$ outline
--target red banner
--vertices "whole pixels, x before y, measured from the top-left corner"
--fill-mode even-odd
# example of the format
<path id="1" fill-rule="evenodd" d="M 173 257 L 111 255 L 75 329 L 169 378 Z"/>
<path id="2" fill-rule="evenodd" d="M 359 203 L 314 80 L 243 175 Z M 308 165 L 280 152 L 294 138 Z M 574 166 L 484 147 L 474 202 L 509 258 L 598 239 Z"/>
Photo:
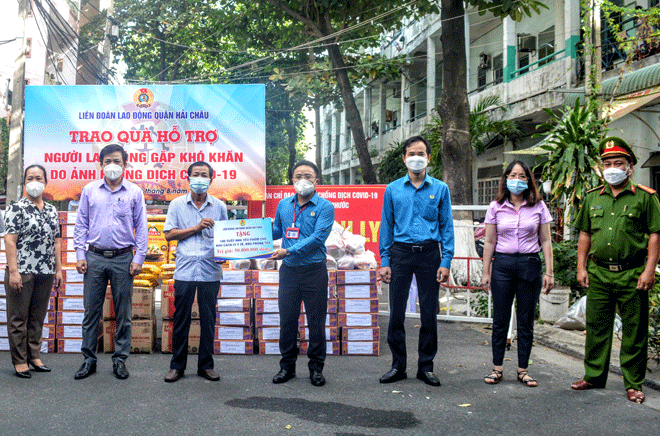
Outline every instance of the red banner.
<path id="1" fill-rule="evenodd" d="M 353 233 L 362 235 L 367 239 L 366 249 L 375 253 L 378 262 L 380 262 L 378 246 L 378 238 L 380 230 L 383 197 L 386 185 L 353 185 L 343 186 L 321 185 L 316 188 L 317 193 L 322 197 L 332 202 L 335 208 L 335 221 Z M 296 193 L 292 185 L 286 186 L 266 186 L 266 193 L 265 216 L 274 218 L 279 201 Z"/>

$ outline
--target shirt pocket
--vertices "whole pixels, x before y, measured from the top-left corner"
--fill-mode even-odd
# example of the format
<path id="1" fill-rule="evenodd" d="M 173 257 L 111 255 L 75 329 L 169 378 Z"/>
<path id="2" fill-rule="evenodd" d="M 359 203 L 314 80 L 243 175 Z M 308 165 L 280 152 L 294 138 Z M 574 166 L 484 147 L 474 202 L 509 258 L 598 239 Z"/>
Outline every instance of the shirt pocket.
<path id="1" fill-rule="evenodd" d="M 641 232 L 646 233 L 640 219 L 642 212 L 639 208 L 632 208 L 622 212 L 622 217 L 624 229 L 627 233 L 637 233 Z"/>
<path id="2" fill-rule="evenodd" d="M 593 231 L 601 229 L 603 227 L 604 215 L 604 210 L 602 209 L 593 209 L 595 210 L 590 210 L 589 215 L 590 215 L 591 223 L 591 230 Z"/>
<path id="3" fill-rule="evenodd" d="M 131 212 L 130 202 L 128 201 L 123 200 L 119 200 L 115 203 L 114 208 L 114 210 L 115 216 L 119 218 L 123 218 L 130 214 L 130 210 Z"/>
<path id="4" fill-rule="evenodd" d="M 432 221 L 437 221 L 439 213 L 439 202 L 433 201 L 425 205 L 422 211 L 422 217 L 427 220 Z"/>

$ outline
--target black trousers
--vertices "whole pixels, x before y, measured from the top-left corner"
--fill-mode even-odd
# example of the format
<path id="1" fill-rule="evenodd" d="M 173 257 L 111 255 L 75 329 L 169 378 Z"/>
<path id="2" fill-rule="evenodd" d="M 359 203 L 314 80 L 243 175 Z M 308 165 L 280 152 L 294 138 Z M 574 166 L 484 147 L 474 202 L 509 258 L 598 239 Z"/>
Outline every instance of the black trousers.
<path id="1" fill-rule="evenodd" d="M 536 308 L 542 284 L 542 265 L 538 253 L 525 254 L 521 253 L 508 254 L 496 253 L 492 264 L 491 281 L 491 287 L 493 306 L 493 324 L 492 339 L 493 365 L 501 366 L 503 361 L 514 296 L 517 300 L 516 312 L 517 318 L 518 353 L 518 364 L 520 368 L 527 368 L 533 340 L 533 326 Z"/>
<path id="2" fill-rule="evenodd" d="M 280 365 L 281 369 L 294 370 L 298 352 L 297 342 L 298 332 L 298 321 L 301 310 L 301 302 L 304 302 L 309 330 L 308 365 L 310 371 L 323 371 L 326 354 L 325 323 L 327 314 L 328 276 L 325 262 L 295 267 L 289 266 L 283 263 L 280 270 L 279 281 L 280 338 L 279 343 L 281 356 Z"/>
<path id="3" fill-rule="evenodd" d="M 192 307 L 196 292 L 200 313 L 200 343 L 198 357 L 198 369 L 213 369 L 214 365 L 213 356 L 213 343 L 216 318 L 216 305 L 220 282 L 204 282 L 175 280 L 174 284 L 175 292 L 175 310 L 173 320 L 173 354 L 170 365 L 170 369 L 185 370 L 187 365 L 188 347 L 188 340 L 191 321 L 191 315 Z"/>
<path id="4" fill-rule="evenodd" d="M 391 277 L 389 301 L 390 307 L 390 318 L 388 330 L 388 341 L 393 357 L 392 368 L 405 371 L 407 364 L 406 339 L 404 326 L 406 305 L 413 274 L 416 276 L 421 314 L 421 328 L 419 333 L 418 354 L 418 370 L 424 372 L 433 371 L 433 360 L 437 352 L 437 315 L 439 288 L 437 280 L 437 273 L 441 259 L 438 243 L 433 248 L 420 252 L 413 252 L 410 248 L 395 242 L 392 246 L 390 259 Z"/>

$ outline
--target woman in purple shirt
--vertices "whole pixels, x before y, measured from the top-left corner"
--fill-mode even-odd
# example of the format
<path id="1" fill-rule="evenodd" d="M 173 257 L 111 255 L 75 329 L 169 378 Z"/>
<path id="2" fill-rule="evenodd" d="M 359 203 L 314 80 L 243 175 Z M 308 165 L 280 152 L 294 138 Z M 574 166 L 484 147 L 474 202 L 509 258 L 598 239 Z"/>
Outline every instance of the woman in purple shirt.
<path id="1" fill-rule="evenodd" d="M 483 269 L 482 284 L 485 291 L 492 291 L 493 307 L 493 329 L 492 333 L 493 371 L 483 379 L 488 384 L 496 384 L 503 379 L 503 361 L 513 299 L 517 297 L 518 366 L 517 379 L 526 386 L 535 387 L 539 384 L 528 374 L 527 369 L 533 338 L 533 325 L 536 307 L 541 289 L 547 294 L 554 286 L 553 259 L 550 226 L 552 219 L 547 207 L 541 199 L 536 187 L 534 177 L 527 165 L 521 161 L 513 161 L 506 169 L 501 179 L 497 199 L 490 204 L 485 218 L 486 230 L 483 259 Z M 542 247 L 545 261 L 545 274 L 543 274 L 539 253 Z"/>

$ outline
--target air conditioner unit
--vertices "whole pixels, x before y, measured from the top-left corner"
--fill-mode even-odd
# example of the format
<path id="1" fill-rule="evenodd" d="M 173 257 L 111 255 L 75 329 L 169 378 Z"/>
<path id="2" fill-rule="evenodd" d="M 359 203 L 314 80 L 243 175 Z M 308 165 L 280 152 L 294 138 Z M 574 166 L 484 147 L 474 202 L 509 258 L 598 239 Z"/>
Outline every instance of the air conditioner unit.
<path id="1" fill-rule="evenodd" d="M 518 52 L 533 52 L 537 50 L 536 41 L 537 41 L 536 36 L 528 35 L 518 35 Z"/>
<path id="2" fill-rule="evenodd" d="M 479 60 L 480 62 L 478 68 L 484 70 L 490 69 L 491 67 L 491 58 L 488 54 L 482 53 L 480 54 L 479 55 Z"/>

